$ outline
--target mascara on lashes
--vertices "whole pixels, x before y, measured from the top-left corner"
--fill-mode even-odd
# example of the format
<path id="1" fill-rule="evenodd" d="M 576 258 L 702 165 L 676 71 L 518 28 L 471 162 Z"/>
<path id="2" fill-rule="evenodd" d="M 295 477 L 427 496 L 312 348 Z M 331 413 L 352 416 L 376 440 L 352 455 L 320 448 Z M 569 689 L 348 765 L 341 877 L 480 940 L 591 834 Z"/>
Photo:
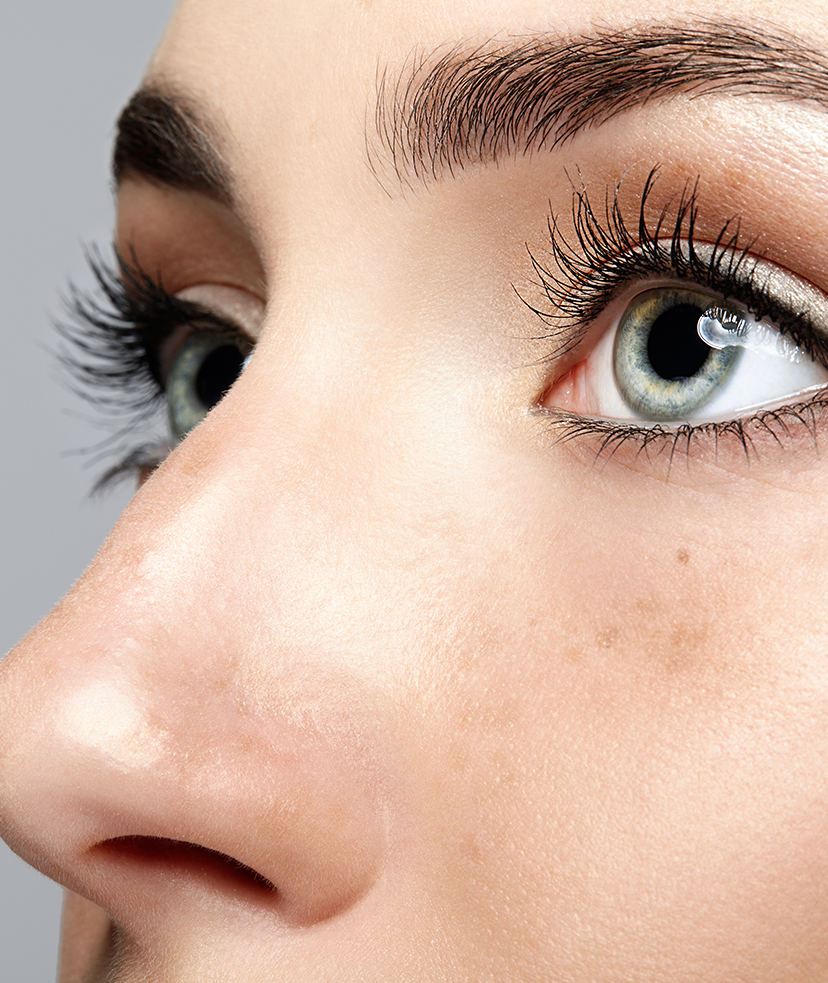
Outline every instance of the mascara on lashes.
<path id="1" fill-rule="evenodd" d="M 573 186 L 572 207 L 573 241 L 567 239 L 554 212 L 548 219 L 550 261 L 543 261 L 528 248 L 533 269 L 550 305 L 546 309 L 524 302 L 554 330 L 546 338 L 556 344 L 545 360 L 551 362 L 576 349 L 603 311 L 624 286 L 665 278 L 701 288 L 741 304 L 759 321 L 769 317 L 788 341 L 807 356 L 828 369 L 828 304 L 822 292 L 777 266 L 761 261 L 755 253 L 755 242 L 741 243 L 739 219 L 725 221 L 713 242 L 698 241 L 701 181 L 687 182 L 680 195 L 669 198 L 654 219 L 648 217 L 659 168 L 650 170 L 641 193 L 634 227 L 627 223 L 620 204 L 620 184 L 606 190 L 602 211 L 595 209 L 585 188 Z M 724 436 L 732 435 L 749 456 L 754 442 L 744 428 L 750 423 L 780 443 L 791 436 L 791 427 L 801 423 L 812 437 L 815 433 L 817 415 L 828 403 L 823 389 L 792 405 L 758 410 L 750 418 L 694 424 L 640 426 L 636 422 L 596 419 L 540 405 L 536 408 L 550 421 L 555 443 L 586 437 L 595 440 L 598 458 L 613 454 L 630 440 L 640 449 L 656 453 L 666 449 L 671 458 L 682 441 L 689 458 L 691 443 L 706 435 L 716 443 Z"/>

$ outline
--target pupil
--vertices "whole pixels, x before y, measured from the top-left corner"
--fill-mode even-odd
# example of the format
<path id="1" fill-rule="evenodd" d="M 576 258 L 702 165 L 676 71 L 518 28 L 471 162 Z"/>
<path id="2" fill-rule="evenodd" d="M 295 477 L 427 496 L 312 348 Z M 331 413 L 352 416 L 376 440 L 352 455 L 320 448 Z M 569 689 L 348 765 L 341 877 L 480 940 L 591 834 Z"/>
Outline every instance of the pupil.
<path id="1" fill-rule="evenodd" d="M 665 380 L 681 380 L 689 378 L 696 374 L 705 362 L 711 349 L 699 336 L 697 330 L 698 319 L 704 314 L 704 309 L 688 304 L 678 304 L 661 314 L 653 323 L 647 344 L 648 358 L 655 373 Z"/>
<path id="2" fill-rule="evenodd" d="M 205 357 L 197 374 L 195 384 L 197 396 L 204 406 L 209 410 L 220 400 L 233 384 L 241 372 L 243 356 L 238 347 L 232 344 L 227 344 L 214 349 Z"/>

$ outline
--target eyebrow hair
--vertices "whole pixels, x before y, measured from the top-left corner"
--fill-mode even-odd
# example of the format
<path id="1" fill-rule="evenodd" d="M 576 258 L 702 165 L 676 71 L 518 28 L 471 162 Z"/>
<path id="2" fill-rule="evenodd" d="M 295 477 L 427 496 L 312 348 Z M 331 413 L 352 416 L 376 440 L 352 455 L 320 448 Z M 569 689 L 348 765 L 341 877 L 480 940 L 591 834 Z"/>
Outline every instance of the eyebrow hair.
<path id="1" fill-rule="evenodd" d="M 225 204 L 232 200 L 231 183 L 207 120 L 182 97 L 151 85 L 138 89 L 119 115 L 112 159 L 112 170 L 116 186 L 128 175 L 137 174 L 151 181 L 173 187 L 200 192 Z"/>
<path id="2" fill-rule="evenodd" d="M 634 108 L 681 93 L 698 96 L 714 91 L 758 95 L 828 108 L 828 60 L 793 36 L 730 24 L 698 22 L 685 26 L 649 26 L 570 37 L 536 36 L 472 47 L 458 46 L 441 55 L 413 58 L 394 78 L 387 69 L 379 75 L 375 121 L 380 153 L 367 141 L 371 166 L 378 178 L 383 157 L 404 184 L 413 176 L 423 182 L 477 163 L 495 162 L 501 156 L 560 146 L 580 132 Z"/>
<path id="3" fill-rule="evenodd" d="M 683 92 L 691 97 L 722 91 L 811 103 L 828 110 L 828 59 L 795 37 L 778 31 L 773 34 L 737 25 L 700 22 L 683 27 L 652 26 L 567 37 L 537 35 L 471 47 L 460 44 L 443 53 L 413 58 L 393 77 L 389 69 L 380 72 L 374 118 L 379 144 L 366 137 L 369 165 L 380 180 L 384 157 L 401 183 L 435 180 L 471 164 L 496 162 L 501 156 L 560 146 L 582 131 L 639 106 Z M 131 173 L 173 187 L 200 192 L 226 204 L 232 201 L 232 184 L 207 117 L 195 108 L 194 101 L 154 83 L 137 90 L 119 116 L 112 165 L 116 185 Z"/>

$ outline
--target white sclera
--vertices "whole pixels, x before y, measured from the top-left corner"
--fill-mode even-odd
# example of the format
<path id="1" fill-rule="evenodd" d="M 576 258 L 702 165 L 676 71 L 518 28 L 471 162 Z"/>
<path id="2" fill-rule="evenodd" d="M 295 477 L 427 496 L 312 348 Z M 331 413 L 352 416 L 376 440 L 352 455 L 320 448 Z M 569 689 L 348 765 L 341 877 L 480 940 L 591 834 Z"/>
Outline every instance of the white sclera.
<path id="1" fill-rule="evenodd" d="M 800 399 L 824 386 L 828 380 L 828 371 L 771 324 L 757 322 L 748 312 L 741 316 L 714 306 L 699 319 L 697 329 L 702 340 L 716 348 L 734 345 L 745 350 L 735 371 L 722 388 L 705 407 L 704 416 L 710 419 L 722 419 Z"/>

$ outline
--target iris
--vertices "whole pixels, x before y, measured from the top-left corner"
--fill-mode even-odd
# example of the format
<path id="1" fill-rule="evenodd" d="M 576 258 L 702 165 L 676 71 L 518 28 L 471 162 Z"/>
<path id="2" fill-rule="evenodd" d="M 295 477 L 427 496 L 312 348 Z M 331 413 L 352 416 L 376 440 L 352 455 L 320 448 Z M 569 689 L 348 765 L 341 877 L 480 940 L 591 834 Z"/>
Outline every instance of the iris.
<path id="1" fill-rule="evenodd" d="M 699 412 L 726 383 L 743 353 L 739 347 L 712 348 L 698 336 L 698 321 L 713 304 L 722 302 L 700 291 L 673 287 L 660 287 L 639 294 L 623 314 L 616 337 L 613 358 L 615 376 L 624 401 L 639 416 L 656 421 L 684 420 Z"/>
<path id="2" fill-rule="evenodd" d="M 218 403 L 240 375 L 249 351 L 244 351 L 239 336 L 196 330 L 187 337 L 172 366 L 166 382 L 166 393 L 172 430 L 177 439 L 181 439 L 204 418 L 211 408 Z"/>

